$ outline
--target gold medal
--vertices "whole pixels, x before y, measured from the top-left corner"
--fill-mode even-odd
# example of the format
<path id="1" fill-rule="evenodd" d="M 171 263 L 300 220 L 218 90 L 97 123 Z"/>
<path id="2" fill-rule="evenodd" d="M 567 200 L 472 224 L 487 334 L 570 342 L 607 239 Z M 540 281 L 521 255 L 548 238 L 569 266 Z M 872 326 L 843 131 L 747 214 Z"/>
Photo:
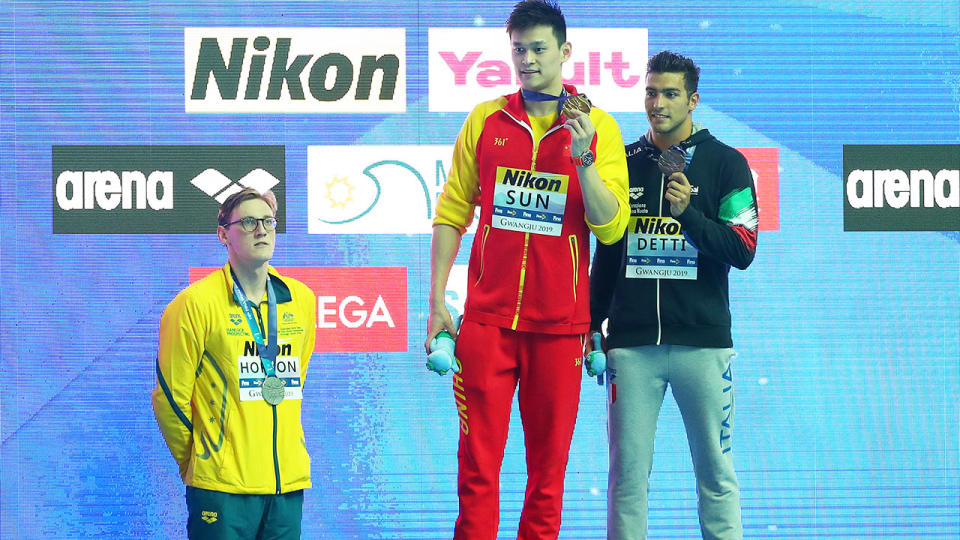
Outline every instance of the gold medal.
<path id="1" fill-rule="evenodd" d="M 562 106 L 561 113 L 564 117 L 568 117 L 571 110 L 577 110 L 585 114 L 589 114 L 592 104 L 585 94 L 574 94 L 565 99 Z"/>

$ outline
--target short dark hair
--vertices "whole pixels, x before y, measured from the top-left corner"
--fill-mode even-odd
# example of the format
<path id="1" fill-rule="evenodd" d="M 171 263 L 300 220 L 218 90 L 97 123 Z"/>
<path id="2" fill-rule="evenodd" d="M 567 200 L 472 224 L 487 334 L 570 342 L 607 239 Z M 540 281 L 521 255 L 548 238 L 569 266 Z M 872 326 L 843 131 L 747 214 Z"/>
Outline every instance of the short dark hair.
<path id="1" fill-rule="evenodd" d="M 566 42 L 566 25 L 564 16 L 556 3 L 543 0 L 523 0 L 516 4 L 506 23 L 506 30 L 509 35 L 518 30 L 527 30 L 534 27 L 544 25 L 551 27 L 560 47 Z"/>
<path id="2" fill-rule="evenodd" d="M 700 69 L 692 60 L 686 57 L 668 50 L 665 50 L 658 53 L 650 59 L 647 65 L 647 73 L 682 73 L 684 77 L 684 83 L 686 91 L 690 95 L 697 92 L 699 79 Z"/>
<path id="3" fill-rule="evenodd" d="M 263 193 L 251 188 L 246 188 L 227 197 L 219 208 L 218 221 L 218 226 L 226 226 L 230 221 L 230 217 L 233 211 L 241 204 L 249 200 L 256 199 L 263 200 L 270 208 L 275 215 L 277 211 L 277 202 L 275 194 L 270 189 Z"/>

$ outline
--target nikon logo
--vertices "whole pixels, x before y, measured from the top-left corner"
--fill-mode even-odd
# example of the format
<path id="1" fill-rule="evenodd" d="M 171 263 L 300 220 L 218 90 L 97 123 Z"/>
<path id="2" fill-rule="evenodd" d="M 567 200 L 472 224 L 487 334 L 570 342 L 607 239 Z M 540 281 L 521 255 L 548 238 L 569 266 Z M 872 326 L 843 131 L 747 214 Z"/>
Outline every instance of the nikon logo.
<path id="1" fill-rule="evenodd" d="M 405 113 L 405 30 L 401 28 L 186 28 L 184 32 L 186 113 Z"/>
<path id="2" fill-rule="evenodd" d="M 883 230 L 952 231 L 960 230 L 960 145 L 895 146 L 891 145 L 878 145 L 862 146 L 844 145 L 844 231 L 862 230 L 877 231 Z"/>
<path id="3" fill-rule="evenodd" d="M 279 214 L 284 212 L 283 179 L 285 175 L 285 151 L 283 146 L 54 146 L 52 150 L 53 204 L 54 233 L 212 233 L 216 228 L 216 217 L 219 205 L 227 196 L 246 187 L 251 187 L 261 192 L 272 189 L 280 202 Z M 282 233 L 284 218 L 279 215 Z"/>

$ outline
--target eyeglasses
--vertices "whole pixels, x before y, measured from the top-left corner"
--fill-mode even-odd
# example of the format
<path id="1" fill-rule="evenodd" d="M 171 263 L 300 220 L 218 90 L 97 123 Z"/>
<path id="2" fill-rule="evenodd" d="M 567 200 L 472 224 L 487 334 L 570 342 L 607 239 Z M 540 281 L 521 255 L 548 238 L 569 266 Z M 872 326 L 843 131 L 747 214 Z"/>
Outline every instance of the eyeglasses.
<path id="1" fill-rule="evenodd" d="M 261 222 L 265 231 L 273 231 L 276 227 L 278 223 L 277 219 L 273 217 L 258 218 L 250 217 L 249 216 L 223 225 L 225 228 L 239 223 L 244 231 L 249 232 L 254 232 L 257 228 Z"/>

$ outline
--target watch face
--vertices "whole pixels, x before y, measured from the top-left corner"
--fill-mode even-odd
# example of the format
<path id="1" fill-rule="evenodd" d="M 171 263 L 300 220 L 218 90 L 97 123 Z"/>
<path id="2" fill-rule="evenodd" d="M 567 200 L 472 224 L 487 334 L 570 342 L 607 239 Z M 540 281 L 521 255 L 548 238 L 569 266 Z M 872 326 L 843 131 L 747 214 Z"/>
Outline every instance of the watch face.
<path id="1" fill-rule="evenodd" d="M 582 166 L 586 167 L 594 163 L 594 154 L 589 150 L 588 150 L 581 154 L 579 158 L 581 162 Z"/>

